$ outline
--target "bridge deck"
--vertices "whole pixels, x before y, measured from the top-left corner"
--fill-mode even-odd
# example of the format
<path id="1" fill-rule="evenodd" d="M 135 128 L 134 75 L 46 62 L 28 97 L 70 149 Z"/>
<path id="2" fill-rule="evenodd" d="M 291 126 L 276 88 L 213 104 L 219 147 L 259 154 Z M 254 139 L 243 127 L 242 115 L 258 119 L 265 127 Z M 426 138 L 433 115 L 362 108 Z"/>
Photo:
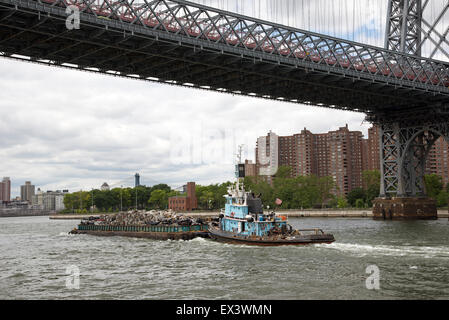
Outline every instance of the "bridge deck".
<path id="1" fill-rule="evenodd" d="M 98 0 L 94 1 L 69 1 L 77 6 L 81 12 L 81 29 L 69 31 L 66 27 L 66 2 L 59 0 L 0 0 L 0 55 L 8 57 L 127 77 L 259 97 L 373 113 L 427 108 L 449 103 L 449 63 L 410 56 L 378 48 L 295 29 L 183 1 L 169 1 L 159 0 L 131 6 L 127 1 Z"/>

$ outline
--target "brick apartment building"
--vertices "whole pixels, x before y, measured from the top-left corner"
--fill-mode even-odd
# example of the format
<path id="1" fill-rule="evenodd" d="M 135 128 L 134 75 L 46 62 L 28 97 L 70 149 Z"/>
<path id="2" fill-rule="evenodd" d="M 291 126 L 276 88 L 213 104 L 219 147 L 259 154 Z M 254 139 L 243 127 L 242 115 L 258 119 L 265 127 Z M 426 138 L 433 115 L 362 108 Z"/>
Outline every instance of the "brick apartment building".
<path id="1" fill-rule="evenodd" d="M 338 187 L 336 193 L 340 195 L 346 194 L 355 188 L 362 187 L 362 172 L 366 170 L 380 170 L 379 128 L 375 126 L 368 129 L 368 137 L 364 139 L 361 131 L 350 131 L 347 125 L 335 131 L 315 134 L 304 128 L 300 133 L 289 136 L 278 136 L 270 131 L 268 135 L 257 139 L 256 150 L 256 160 L 255 167 L 256 175 L 267 176 L 267 181 L 271 183 L 273 175 L 279 166 L 291 166 L 291 177 L 313 175 L 322 176 L 331 176 Z M 426 164 L 426 174 L 436 174 L 440 176 L 446 186 L 449 182 L 449 146 L 441 136 L 430 149 Z"/>
<path id="2" fill-rule="evenodd" d="M 197 208 L 197 201 L 195 187 L 195 182 L 188 182 L 187 185 L 186 192 L 186 196 L 179 196 L 169 197 L 168 200 L 168 205 L 169 209 L 171 209 L 175 211 L 192 211 L 192 210 Z"/>
<path id="3" fill-rule="evenodd" d="M 326 133 L 314 134 L 305 128 L 300 133 L 289 136 L 278 136 L 271 132 L 265 137 L 258 137 L 256 151 L 256 171 L 258 175 L 266 175 L 269 182 L 271 182 L 271 176 L 279 166 L 291 166 L 291 177 L 313 175 L 322 176 L 331 176 L 336 183 L 337 187 L 336 193 L 341 195 L 346 194 L 355 188 L 362 186 L 362 174 L 363 170 L 379 169 L 379 163 L 378 138 L 377 129 L 370 130 L 368 139 L 364 139 L 361 131 L 350 131 L 347 125 L 336 130 Z M 276 160 L 268 163 L 270 159 Z M 263 160 L 261 164 L 259 158 Z"/>
<path id="4" fill-rule="evenodd" d="M 426 162 L 426 174 L 436 174 L 442 177 L 442 180 L 445 186 L 449 183 L 449 146 L 443 137 L 439 137 L 430 150 Z M 380 160 L 379 137 L 379 129 L 376 125 L 368 129 L 368 138 L 366 141 L 368 154 L 366 156 L 364 162 L 364 170 L 380 170 Z"/>
<path id="5" fill-rule="evenodd" d="M 449 146 L 443 137 L 439 137 L 430 150 L 426 162 L 426 174 L 436 174 L 442 177 L 442 180 L 445 186 L 449 181 Z M 366 141 L 368 154 L 365 157 L 363 163 L 365 165 L 364 170 L 379 170 L 380 166 L 379 129 L 376 125 L 368 129 L 368 138 Z"/>
<path id="6" fill-rule="evenodd" d="M 254 163 L 250 160 L 245 160 L 245 176 L 256 176 L 257 174 L 256 168 L 256 164 Z"/>
<path id="7" fill-rule="evenodd" d="M 367 148 L 367 153 L 365 156 L 364 164 L 366 164 L 366 170 L 380 170 L 380 159 L 379 138 L 380 140 L 379 133 L 379 129 L 376 125 L 368 129 L 368 139 L 366 140 Z"/>
<path id="8" fill-rule="evenodd" d="M 449 165 L 448 167 L 449 161 L 449 147 L 447 143 L 442 136 L 436 140 L 436 141 L 430 150 L 428 156 L 426 163 L 426 174 L 436 174 L 442 177 L 443 182 L 445 187 L 449 182 Z"/>

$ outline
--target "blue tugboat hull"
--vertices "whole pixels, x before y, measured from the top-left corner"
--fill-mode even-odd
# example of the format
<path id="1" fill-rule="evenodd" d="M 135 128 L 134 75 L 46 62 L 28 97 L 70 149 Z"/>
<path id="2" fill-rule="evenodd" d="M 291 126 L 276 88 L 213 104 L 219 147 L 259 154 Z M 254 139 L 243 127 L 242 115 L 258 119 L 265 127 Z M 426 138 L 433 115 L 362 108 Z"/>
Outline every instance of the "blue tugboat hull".
<path id="1" fill-rule="evenodd" d="M 266 246 L 296 245 L 305 245 L 317 243 L 331 243 L 335 241 L 334 235 L 330 234 L 321 234 L 299 235 L 288 237 L 283 238 L 254 236 L 241 236 L 234 233 L 221 230 L 218 228 L 210 225 L 208 230 L 209 232 L 209 237 L 214 240 L 230 243 L 251 245 Z"/>

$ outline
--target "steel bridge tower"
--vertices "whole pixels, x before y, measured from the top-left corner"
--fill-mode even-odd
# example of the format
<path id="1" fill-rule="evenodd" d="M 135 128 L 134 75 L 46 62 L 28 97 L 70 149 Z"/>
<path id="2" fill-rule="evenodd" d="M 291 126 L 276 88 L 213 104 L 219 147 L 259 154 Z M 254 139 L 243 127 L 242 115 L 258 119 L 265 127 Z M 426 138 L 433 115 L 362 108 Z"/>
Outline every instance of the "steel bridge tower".
<path id="1" fill-rule="evenodd" d="M 404 113 L 387 112 L 375 114 L 373 122 L 379 127 L 381 185 L 380 190 L 380 197 L 374 201 L 373 211 L 375 219 L 407 219 L 432 219 L 437 217 L 436 201 L 426 197 L 424 177 L 426 165 L 426 158 L 433 144 L 441 135 L 449 144 L 449 105 L 430 105 L 422 110 L 414 109 Z M 449 4 L 446 4 L 442 11 L 434 21 L 429 22 L 424 19 L 423 13 L 430 0 L 389 0 L 387 14 L 385 41 L 385 48 L 391 50 L 409 54 L 419 57 L 423 56 L 423 45 L 430 42 L 434 45 L 432 52 L 425 52 L 429 58 L 442 57 L 449 58 L 444 46 L 448 44 L 447 37 L 449 29 L 442 33 L 438 32 L 436 27 L 448 10 Z"/>

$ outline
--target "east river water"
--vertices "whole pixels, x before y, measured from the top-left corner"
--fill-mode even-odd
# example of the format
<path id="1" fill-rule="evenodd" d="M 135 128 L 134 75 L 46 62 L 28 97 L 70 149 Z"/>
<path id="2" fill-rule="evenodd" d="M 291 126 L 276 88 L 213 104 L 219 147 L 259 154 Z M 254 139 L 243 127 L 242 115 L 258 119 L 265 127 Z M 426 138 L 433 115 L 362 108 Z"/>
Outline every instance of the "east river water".
<path id="1" fill-rule="evenodd" d="M 120 237 L 98 237 L 87 235 L 68 235 L 69 231 L 79 222 L 75 220 L 50 220 L 46 217 L 0 218 L 0 299 L 449 299 L 449 220 L 401 222 L 397 221 L 374 221 L 368 218 L 291 218 L 289 223 L 298 228 L 319 227 L 334 234 L 337 241 L 329 245 L 292 246 L 282 247 L 252 247 L 241 245 L 223 244 L 200 238 L 190 241 L 161 241 Z M 373 265 L 378 267 L 380 288 L 369 290 L 366 285 L 367 267 Z M 73 288 L 73 278 L 67 278 L 74 267 L 80 269 L 79 289 Z"/>

